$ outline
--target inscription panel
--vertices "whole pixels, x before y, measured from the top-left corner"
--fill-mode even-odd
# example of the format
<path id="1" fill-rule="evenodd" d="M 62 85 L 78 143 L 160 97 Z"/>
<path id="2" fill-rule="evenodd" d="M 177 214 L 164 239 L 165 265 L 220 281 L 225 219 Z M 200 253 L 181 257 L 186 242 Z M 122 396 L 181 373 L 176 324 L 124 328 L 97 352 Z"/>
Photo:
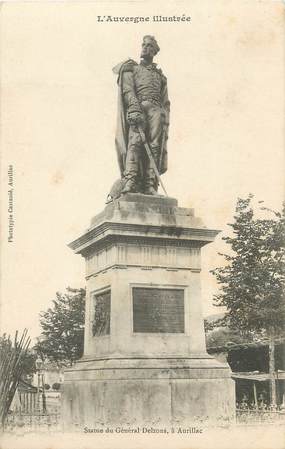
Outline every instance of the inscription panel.
<path id="1" fill-rule="evenodd" d="M 110 334 L 110 322 L 111 300 L 111 294 L 110 290 L 99 294 L 94 294 L 93 299 L 94 297 L 94 317 L 92 325 L 92 332 L 93 336 L 101 336 Z"/>
<path id="2" fill-rule="evenodd" d="M 184 318 L 184 289 L 175 289 L 147 288 L 135 287 L 132 289 L 133 295 L 133 333 L 184 333 L 185 329 Z"/>

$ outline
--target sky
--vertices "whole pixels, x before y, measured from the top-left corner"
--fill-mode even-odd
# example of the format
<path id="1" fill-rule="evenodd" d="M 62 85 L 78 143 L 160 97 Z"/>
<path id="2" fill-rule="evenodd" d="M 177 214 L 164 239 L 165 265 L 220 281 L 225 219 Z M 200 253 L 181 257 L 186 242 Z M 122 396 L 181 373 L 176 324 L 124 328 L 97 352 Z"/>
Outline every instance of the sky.
<path id="1" fill-rule="evenodd" d="M 13 333 L 26 327 L 33 338 L 40 334 L 39 312 L 49 308 L 57 290 L 63 292 L 67 286 L 82 288 L 85 284 L 84 258 L 73 253 L 66 245 L 83 233 L 93 216 L 102 211 L 106 197 L 114 181 L 119 175 L 114 146 L 117 100 L 117 84 L 111 68 L 128 57 L 138 60 L 142 38 L 146 34 L 155 35 L 161 49 L 155 60 L 167 76 L 171 110 L 169 141 L 169 171 L 162 177 L 169 195 L 178 199 L 179 206 L 192 208 L 208 227 L 222 231 L 215 241 L 203 249 L 202 269 L 202 295 L 204 315 L 220 312 L 211 305 L 217 286 L 209 270 L 224 263 L 218 252 L 225 249 L 222 238 L 228 231 L 227 223 L 231 223 L 237 198 L 253 193 L 256 200 L 264 200 L 268 207 L 280 209 L 284 191 L 284 33 L 282 21 L 283 4 L 275 1 L 190 0 L 158 2 L 143 1 L 123 2 L 29 2 L 1 3 L 1 218 L 1 332 Z M 150 17 L 161 14 L 165 16 L 191 16 L 188 22 L 137 23 L 97 22 L 98 15 Z M 8 166 L 13 164 L 14 232 L 13 242 L 8 242 Z"/>

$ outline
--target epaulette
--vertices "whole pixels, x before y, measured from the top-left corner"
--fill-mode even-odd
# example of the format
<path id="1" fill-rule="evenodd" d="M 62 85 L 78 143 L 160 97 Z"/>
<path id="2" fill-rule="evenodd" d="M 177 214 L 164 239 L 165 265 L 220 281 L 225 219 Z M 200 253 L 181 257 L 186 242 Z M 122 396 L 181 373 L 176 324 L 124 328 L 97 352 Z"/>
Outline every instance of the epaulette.
<path id="1" fill-rule="evenodd" d="M 118 74 L 122 72 L 123 71 L 133 71 L 134 66 L 138 65 L 137 64 L 135 61 L 129 58 L 126 60 L 125 60 L 118 64 L 112 69 L 115 74 Z"/>
<path id="2" fill-rule="evenodd" d="M 121 69 L 121 73 L 126 72 L 131 72 L 135 69 L 133 68 L 138 65 L 135 61 L 131 60 L 130 60 L 124 64 L 123 65 Z"/>

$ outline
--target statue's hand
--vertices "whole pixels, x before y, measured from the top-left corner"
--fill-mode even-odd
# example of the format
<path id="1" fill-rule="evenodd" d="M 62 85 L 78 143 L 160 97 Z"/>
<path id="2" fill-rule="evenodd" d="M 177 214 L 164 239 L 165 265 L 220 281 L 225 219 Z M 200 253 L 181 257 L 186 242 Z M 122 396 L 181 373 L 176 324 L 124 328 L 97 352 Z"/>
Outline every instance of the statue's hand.
<path id="1" fill-rule="evenodd" d="M 144 117 L 142 113 L 140 112 L 128 112 L 127 115 L 127 120 L 129 124 L 129 125 L 133 126 L 132 125 L 136 126 L 137 125 L 143 125 L 144 123 Z"/>

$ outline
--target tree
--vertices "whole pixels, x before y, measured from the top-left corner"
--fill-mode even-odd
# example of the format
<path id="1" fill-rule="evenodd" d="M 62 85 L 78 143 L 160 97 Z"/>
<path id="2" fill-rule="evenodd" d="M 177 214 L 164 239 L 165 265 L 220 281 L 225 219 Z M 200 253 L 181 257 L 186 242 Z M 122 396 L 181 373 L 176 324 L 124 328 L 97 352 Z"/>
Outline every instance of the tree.
<path id="1" fill-rule="evenodd" d="M 42 332 L 38 342 L 35 346 L 35 350 L 39 353 L 42 358 L 45 357 L 54 362 L 59 366 L 71 365 L 82 356 L 84 339 L 84 318 L 85 296 L 85 289 L 77 289 L 67 288 L 64 294 L 57 292 L 55 301 L 53 299 L 53 307 L 49 308 L 46 312 L 41 312 L 40 317 L 40 321 Z"/>
<path id="2" fill-rule="evenodd" d="M 29 380 L 36 371 L 36 367 L 35 363 L 37 356 L 37 355 L 33 349 L 28 349 L 23 360 L 23 366 L 22 379 L 26 381 L 30 381 Z"/>
<path id="3" fill-rule="evenodd" d="M 258 211 L 267 214 L 266 218 L 256 218 L 253 210 L 252 201 L 253 196 L 249 195 L 247 199 L 238 199 L 234 219 L 234 223 L 229 225 L 232 229 L 234 235 L 222 238 L 231 247 L 232 251 L 231 255 L 223 254 L 226 261 L 226 266 L 218 268 L 212 271 L 221 287 L 220 292 L 213 298 L 216 306 L 225 306 L 227 310 L 224 317 L 219 323 L 226 325 L 233 329 L 238 329 L 246 335 L 252 333 L 258 334 L 260 338 L 266 338 L 269 342 L 269 364 L 271 400 L 272 404 L 276 404 L 275 370 L 274 359 L 274 342 L 284 330 L 285 308 L 284 296 L 285 276 L 285 250 L 284 246 L 285 238 L 285 206 L 281 213 L 260 206 Z"/>
<path id="4" fill-rule="evenodd" d="M 32 374 L 36 372 L 35 362 L 37 357 L 36 352 L 31 349 L 27 348 L 26 352 L 22 352 L 21 359 L 21 367 L 22 365 L 21 373 L 21 377 L 24 381 L 28 381 Z M 12 339 L 5 334 L 3 334 L 0 338 L 0 350 L 1 358 L 4 357 L 3 355 L 5 351 L 10 351 L 11 354 L 14 349 L 11 340 Z"/>
<path id="5" fill-rule="evenodd" d="M 207 349 L 211 349 L 215 348 L 222 347 L 228 348 L 235 345 L 240 345 L 245 343 L 249 343 L 253 340 L 247 337 L 246 337 L 236 330 L 230 329 L 226 327 L 220 327 L 220 328 L 212 330 L 206 333 L 206 341 Z"/>
<path id="6" fill-rule="evenodd" d="M 10 335 L 8 338 L 5 333 L 0 338 L 0 430 L 4 429 L 5 422 L 14 396 L 20 379 L 23 373 L 24 367 L 24 362 L 28 349 L 30 343 L 30 339 L 27 335 L 27 329 L 25 329 L 20 338 L 17 330 L 15 334 L 14 341 L 11 340 Z"/>

